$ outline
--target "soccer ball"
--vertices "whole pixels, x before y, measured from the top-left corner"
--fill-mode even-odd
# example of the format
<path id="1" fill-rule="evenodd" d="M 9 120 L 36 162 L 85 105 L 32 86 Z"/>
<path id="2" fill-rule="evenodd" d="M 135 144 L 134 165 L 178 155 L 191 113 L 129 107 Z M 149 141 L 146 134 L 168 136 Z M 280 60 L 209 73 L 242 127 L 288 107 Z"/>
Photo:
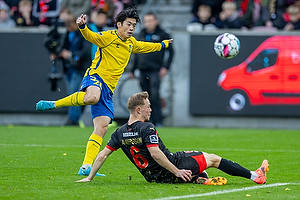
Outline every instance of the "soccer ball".
<path id="1" fill-rule="evenodd" d="M 230 33 L 223 33 L 217 37 L 214 43 L 214 49 L 217 55 L 222 58 L 227 59 L 233 58 L 234 57 L 239 53 L 240 47 L 240 42 L 239 40 L 234 34 Z"/>

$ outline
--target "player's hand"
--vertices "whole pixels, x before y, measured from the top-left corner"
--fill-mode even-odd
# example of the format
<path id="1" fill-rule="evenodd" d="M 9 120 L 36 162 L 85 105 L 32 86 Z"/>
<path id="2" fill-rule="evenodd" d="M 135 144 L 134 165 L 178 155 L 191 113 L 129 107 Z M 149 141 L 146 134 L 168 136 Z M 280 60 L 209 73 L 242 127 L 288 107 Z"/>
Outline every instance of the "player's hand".
<path id="1" fill-rule="evenodd" d="M 82 15 L 78 17 L 76 21 L 78 27 L 79 26 L 85 24 L 86 24 L 86 15 L 80 14 Z"/>
<path id="2" fill-rule="evenodd" d="M 92 180 L 88 177 L 85 178 L 77 181 L 75 182 L 90 182 Z"/>
<path id="3" fill-rule="evenodd" d="M 178 171 L 175 175 L 178 177 L 182 178 L 185 182 L 187 182 L 191 181 L 192 177 L 192 173 L 191 170 L 187 170 L 181 169 L 182 170 L 178 170 Z"/>
<path id="4" fill-rule="evenodd" d="M 163 50 L 164 49 L 165 49 L 169 47 L 169 43 L 170 45 L 173 41 L 173 39 L 168 39 L 170 40 L 164 40 L 161 42 Z"/>

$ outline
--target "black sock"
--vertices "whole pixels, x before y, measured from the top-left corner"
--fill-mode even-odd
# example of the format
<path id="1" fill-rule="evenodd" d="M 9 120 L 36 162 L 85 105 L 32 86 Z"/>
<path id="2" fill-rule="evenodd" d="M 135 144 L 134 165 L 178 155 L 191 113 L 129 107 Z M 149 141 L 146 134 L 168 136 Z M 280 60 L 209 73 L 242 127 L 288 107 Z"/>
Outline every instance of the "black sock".
<path id="1" fill-rule="evenodd" d="M 230 175 L 235 176 L 240 176 L 249 179 L 251 178 L 251 174 L 250 170 L 249 170 L 234 162 L 226 159 L 222 158 L 220 164 L 218 168 L 219 169 L 224 172 Z"/>

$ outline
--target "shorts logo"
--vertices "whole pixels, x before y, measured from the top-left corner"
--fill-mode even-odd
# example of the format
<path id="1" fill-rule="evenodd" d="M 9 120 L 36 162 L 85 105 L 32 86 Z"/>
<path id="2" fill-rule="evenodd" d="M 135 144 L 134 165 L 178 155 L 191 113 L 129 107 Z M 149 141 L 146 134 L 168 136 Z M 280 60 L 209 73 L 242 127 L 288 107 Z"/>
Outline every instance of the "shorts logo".
<path id="1" fill-rule="evenodd" d="M 151 135 L 150 138 L 150 142 L 153 143 L 158 143 L 158 137 L 155 135 Z"/>

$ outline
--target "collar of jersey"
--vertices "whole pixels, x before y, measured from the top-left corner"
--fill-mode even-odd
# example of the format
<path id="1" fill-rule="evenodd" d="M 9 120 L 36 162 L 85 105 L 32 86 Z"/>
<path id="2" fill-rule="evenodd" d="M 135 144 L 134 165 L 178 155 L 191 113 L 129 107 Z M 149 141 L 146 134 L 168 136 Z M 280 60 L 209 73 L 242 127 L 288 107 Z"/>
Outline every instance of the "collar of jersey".
<path id="1" fill-rule="evenodd" d="M 124 40 L 118 36 L 120 35 L 117 34 L 117 30 L 115 30 L 115 33 L 120 40 L 124 42 L 128 40 L 126 39 Z"/>

